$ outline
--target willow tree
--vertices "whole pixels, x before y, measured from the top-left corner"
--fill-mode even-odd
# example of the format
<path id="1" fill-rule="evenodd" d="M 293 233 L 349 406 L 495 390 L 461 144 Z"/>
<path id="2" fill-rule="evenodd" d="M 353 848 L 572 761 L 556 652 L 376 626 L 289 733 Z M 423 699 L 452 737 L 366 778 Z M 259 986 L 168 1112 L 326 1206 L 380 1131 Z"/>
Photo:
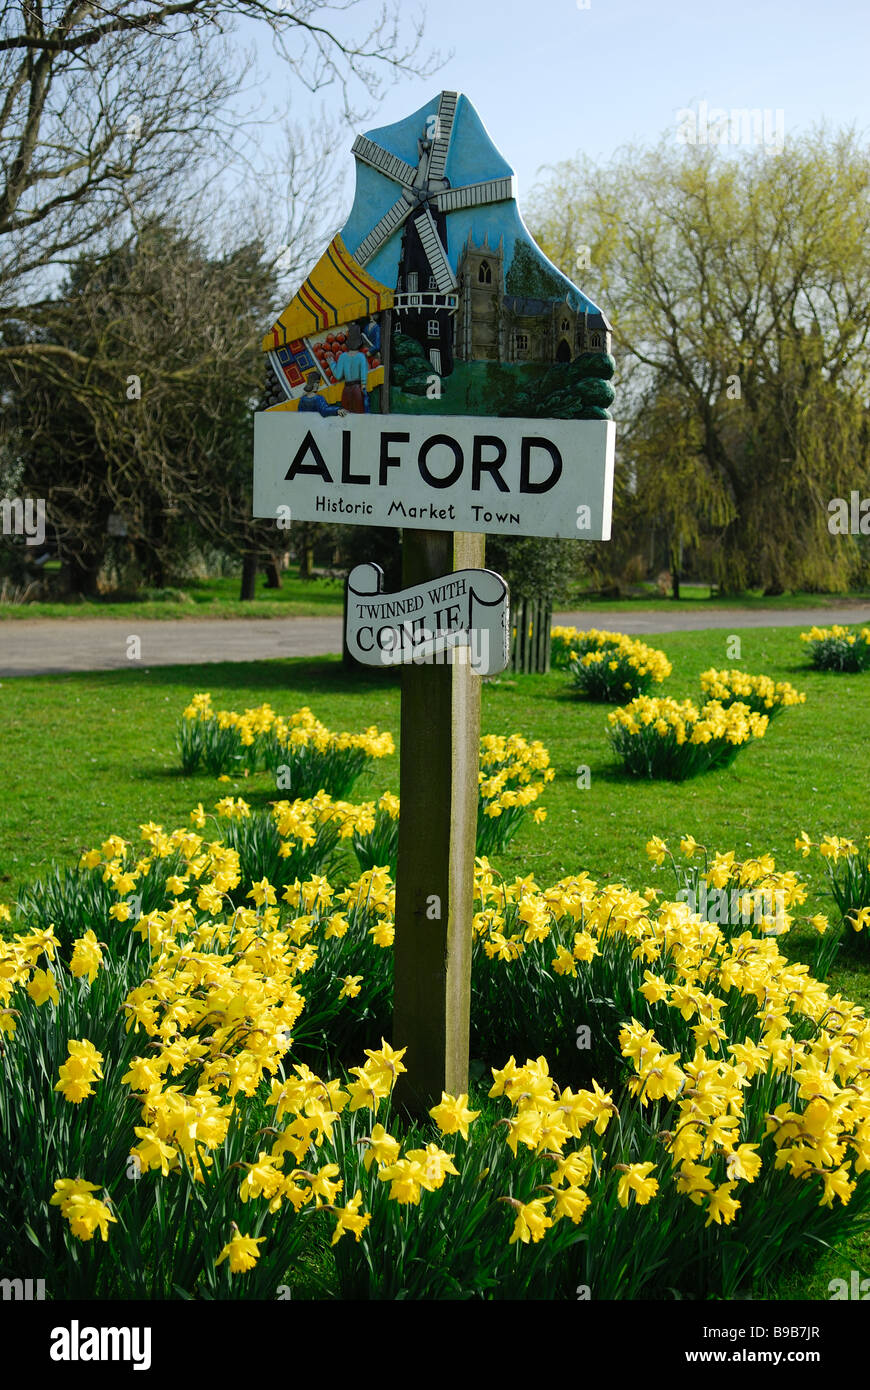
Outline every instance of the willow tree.
<path id="1" fill-rule="evenodd" d="M 720 148 L 668 145 L 624 151 L 604 169 L 582 159 L 555 166 L 531 203 L 535 234 L 553 260 L 566 270 L 589 261 L 584 288 L 613 307 L 615 344 L 621 362 L 622 459 L 632 464 L 651 511 L 664 499 L 678 531 L 700 523 L 715 536 L 716 576 L 725 592 L 745 587 L 839 589 L 855 574 L 856 541 L 828 533 L 827 502 L 868 484 L 867 372 L 870 356 L 870 151 L 853 133 L 820 130 L 787 142 L 780 153 L 760 148 L 725 154 Z"/>

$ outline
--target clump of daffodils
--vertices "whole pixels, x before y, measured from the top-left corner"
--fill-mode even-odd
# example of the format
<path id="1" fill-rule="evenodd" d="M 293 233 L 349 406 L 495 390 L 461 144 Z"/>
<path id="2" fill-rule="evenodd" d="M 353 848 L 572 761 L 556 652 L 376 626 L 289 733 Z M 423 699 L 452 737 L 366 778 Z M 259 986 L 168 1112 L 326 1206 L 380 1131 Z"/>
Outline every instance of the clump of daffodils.
<path id="1" fill-rule="evenodd" d="M 551 664 L 555 667 L 567 667 L 573 659 L 590 651 L 617 644 L 626 639 L 626 635 L 621 633 L 596 629 L 580 630 L 575 627 L 554 625 L 551 629 Z"/>
<path id="2" fill-rule="evenodd" d="M 518 733 L 509 736 L 487 735 L 480 739 L 480 764 L 478 782 L 477 854 L 487 854 L 502 850 L 514 836 L 525 817 L 527 808 L 537 800 L 547 783 L 555 778 L 555 770 L 551 767 L 548 751 L 539 740 L 528 741 Z M 543 808 L 536 808 L 532 815 L 536 823 L 542 823 L 547 813 Z"/>
<path id="3" fill-rule="evenodd" d="M 664 653 L 626 635 L 593 629 L 582 632 L 572 628 L 553 628 L 553 642 L 557 658 L 553 664 L 568 665 L 577 692 L 595 701 L 618 702 L 646 693 L 654 683 L 662 683 L 671 673 L 671 665 Z"/>
<path id="4" fill-rule="evenodd" d="M 847 626 L 835 625 L 829 628 L 820 628 L 814 625 L 809 631 L 800 634 L 800 640 L 809 644 L 811 665 L 819 670 L 857 673 L 870 668 L 870 628 L 864 626 L 857 634 Z"/>
<path id="5" fill-rule="evenodd" d="M 746 743 L 764 736 L 770 717 L 755 712 L 739 701 L 726 706 L 712 699 L 700 710 L 690 701 L 678 702 L 672 699 L 642 696 L 608 715 L 612 745 L 630 774 L 643 777 L 683 780 L 705 771 L 729 766 Z"/>
<path id="6" fill-rule="evenodd" d="M 79 1267 L 75 1241 L 106 1241 L 94 1278 L 159 1280 L 163 1290 L 223 1297 L 233 1285 L 265 1298 L 309 1255 L 313 1229 L 339 1245 L 336 1277 L 384 1296 L 484 1296 L 495 1287 L 519 1295 L 537 1268 L 546 1287 L 591 1276 L 597 1295 L 611 1297 L 649 1287 L 649 1272 L 631 1258 L 646 1223 L 672 1278 L 715 1254 L 719 1228 L 739 1224 L 740 1249 L 759 1268 L 810 1234 L 824 1238 L 843 1209 L 862 1209 L 870 1179 L 870 1026 L 863 1012 L 783 956 L 765 922 L 732 931 L 694 902 L 575 875 L 542 889 L 529 876 L 501 882 L 484 856 L 476 861 L 473 931 L 475 1000 L 506 1028 L 513 1010 L 553 1040 L 569 1020 L 590 1018 L 608 1045 L 581 1086 L 571 1086 L 546 1054 L 494 1068 L 487 1099 L 445 1093 L 429 1111 L 430 1126 L 409 1133 L 392 1096 L 411 1060 L 398 1040 L 365 1049 L 362 1065 L 309 1067 L 299 1040 L 337 1038 L 345 1021 L 357 1029 L 389 989 L 395 891 L 387 869 L 375 866 L 344 890 L 317 872 L 280 887 L 261 865 L 252 881 L 241 877 L 237 850 L 202 835 L 198 807 L 193 829 L 143 825 L 144 855 L 116 835 L 82 857 L 81 881 L 98 883 L 120 903 L 135 887 L 145 910 L 111 917 L 62 951 L 52 925 L 0 940 L 1 1071 L 0 1173 L 17 1172 L 12 1156 L 41 1146 L 39 1171 L 16 1193 L 15 1228 L 62 1229 L 72 1278 Z M 805 887 L 770 858 L 711 854 L 686 835 L 679 848 L 710 888 L 746 892 L 764 885 L 782 890 L 789 913 L 806 899 Z M 288 800 L 267 813 L 279 840 L 316 835 L 318 815 L 356 824 L 350 808 L 325 798 L 314 809 Z M 529 784 L 549 769 L 541 746 L 493 740 L 492 757 L 516 756 Z M 826 862 L 843 867 L 858 850 L 855 842 L 827 835 L 820 846 Z M 223 830 L 252 825 L 251 809 L 234 797 L 217 813 Z M 657 865 L 668 857 L 667 843 L 655 836 L 646 848 Z"/>
<path id="7" fill-rule="evenodd" d="M 367 815 L 365 821 L 358 824 L 353 833 L 353 847 L 362 869 L 369 869 L 378 866 L 387 866 L 395 875 L 398 858 L 398 832 L 400 805 L 399 797 L 386 791 L 376 802 L 366 803 Z"/>
<path id="8" fill-rule="evenodd" d="M 852 949 L 867 950 L 870 939 L 870 836 L 865 837 L 861 844 L 847 837 L 825 834 L 819 842 L 813 842 L 805 830 L 795 841 L 795 846 L 806 859 L 815 847 L 824 862 L 829 888 L 845 928 L 844 944 Z"/>
<path id="9" fill-rule="evenodd" d="M 716 924 L 728 936 L 747 926 L 763 936 L 785 935 L 794 922 L 793 908 L 806 902 L 807 890 L 793 871 L 777 871 L 774 857 L 767 853 L 738 860 L 734 851 L 710 853 L 689 834 L 679 841 L 680 860 L 661 837 L 653 835 L 646 845 L 646 854 L 658 868 L 669 859 L 676 883 L 677 896 L 699 920 Z M 805 920 L 821 937 L 829 927 L 827 916 L 817 914 Z"/>
<path id="10" fill-rule="evenodd" d="M 806 702 L 806 695 L 797 691 L 789 682 L 775 682 L 769 677 L 761 675 L 756 676 L 737 670 L 718 670 L 711 668 L 700 675 L 700 684 L 706 701 L 717 701 L 725 708 L 737 702 L 743 703 L 755 712 L 765 714 L 771 719 L 786 708 Z"/>
<path id="11" fill-rule="evenodd" d="M 870 1137 L 866 1117 L 870 1024 L 861 1009 L 834 995 L 803 966 L 784 957 L 761 923 L 731 934 L 683 899 L 658 901 L 656 889 L 638 893 L 622 885 L 599 886 L 585 874 L 567 878 L 544 890 L 528 880 L 500 883 L 486 862 L 478 863 L 475 947 L 490 964 L 487 986 L 495 1011 L 507 1008 L 509 977 L 529 972 L 555 1013 L 563 1006 L 557 987 L 544 985 L 546 974 L 565 979 L 574 1005 L 609 988 L 646 1002 L 648 1012 L 619 1027 L 619 1049 L 630 1070 L 625 1092 L 652 1120 L 648 1146 L 638 1145 L 629 1164 L 617 1148 L 605 1166 L 597 1141 L 618 1114 L 623 1132 L 628 1122 L 627 1102 L 596 1085 L 576 1095 L 553 1085 L 543 1057 L 519 1070 L 509 1063 L 501 1089 L 517 1106 L 506 1140 L 540 1152 L 540 1145 L 561 1152 L 590 1125 L 592 1149 L 582 1186 L 593 1171 L 600 1186 L 608 1171 L 619 1171 L 617 1203 L 662 1201 L 667 1188 L 703 1209 L 706 1225 L 731 1224 L 740 1209 L 742 1186 L 762 1180 L 774 1189 L 781 1171 L 812 1188 L 820 1205 L 847 1204 L 870 1163 Z M 806 889 L 793 874 L 776 875 L 771 855 L 738 863 L 732 853 L 708 859 L 707 879 L 721 887 L 777 882 L 790 906 L 805 901 Z M 654 836 L 646 850 L 657 864 L 669 853 L 666 842 Z M 689 859 L 704 852 L 689 836 L 681 844 Z M 760 1112 L 751 1102 L 768 1085 L 772 1088 Z"/>
<path id="12" fill-rule="evenodd" d="M 184 772 L 193 772 L 201 765 L 215 776 L 270 770 L 279 777 L 278 785 L 292 791 L 298 799 L 321 789 L 338 798 L 346 794 L 369 761 L 394 754 L 395 747 L 392 735 L 371 726 L 362 734 L 329 731 L 306 705 L 284 719 L 267 703 L 240 713 L 213 709 L 210 692 L 195 694 L 183 713 L 176 739 Z"/>

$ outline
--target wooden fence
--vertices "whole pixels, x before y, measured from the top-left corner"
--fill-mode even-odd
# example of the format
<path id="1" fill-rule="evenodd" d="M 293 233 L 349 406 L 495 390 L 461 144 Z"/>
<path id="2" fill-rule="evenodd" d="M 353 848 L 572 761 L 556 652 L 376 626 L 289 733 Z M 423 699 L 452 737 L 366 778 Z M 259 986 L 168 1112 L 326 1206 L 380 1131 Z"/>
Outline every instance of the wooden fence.
<path id="1" fill-rule="evenodd" d="M 512 632 L 510 669 L 517 672 L 534 672 L 545 673 L 550 670 L 552 605 L 549 598 L 514 601 L 511 605 Z"/>

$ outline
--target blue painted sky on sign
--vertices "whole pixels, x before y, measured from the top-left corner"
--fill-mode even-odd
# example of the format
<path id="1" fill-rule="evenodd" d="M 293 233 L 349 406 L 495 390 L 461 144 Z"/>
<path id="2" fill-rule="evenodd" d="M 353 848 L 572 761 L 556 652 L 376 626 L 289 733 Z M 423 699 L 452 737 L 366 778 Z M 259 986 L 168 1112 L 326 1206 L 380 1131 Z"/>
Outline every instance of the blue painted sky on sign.
<path id="1" fill-rule="evenodd" d="M 447 214 L 447 253 L 454 271 L 469 234 L 477 245 L 485 240 L 495 248 L 503 238 L 505 269 L 509 267 L 517 239 L 526 240 L 553 276 L 563 284 L 565 295 L 574 308 L 595 310 L 597 306 L 541 254 L 522 219 L 516 200 L 510 199 L 472 209 L 462 209 Z M 512 175 L 515 171 L 494 145 L 471 101 L 463 93 L 458 102 L 444 174 L 452 188 Z M 352 208 L 341 234 L 350 252 L 355 253 L 362 240 L 401 194 L 401 185 L 357 160 L 355 197 Z M 428 118 L 438 111 L 439 92 L 434 93 L 431 100 L 397 123 L 364 131 L 366 137 L 414 167 L 418 163 L 418 138 L 424 134 Z M 396 285 L 402 241 L 401 227 L 365 266 L 368 272 L 390 288 Z"/>

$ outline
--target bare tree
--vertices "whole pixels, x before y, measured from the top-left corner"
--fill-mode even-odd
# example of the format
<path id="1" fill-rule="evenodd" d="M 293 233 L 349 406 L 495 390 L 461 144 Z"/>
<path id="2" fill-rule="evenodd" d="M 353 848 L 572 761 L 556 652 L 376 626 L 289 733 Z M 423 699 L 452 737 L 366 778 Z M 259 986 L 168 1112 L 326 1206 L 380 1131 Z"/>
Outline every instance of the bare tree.
<path id="1" fill-rule="evenodd" d="M 405 72 L 428 73 L 435 59 L 417 63 L 423 25 L 405 18 L 398 3 L 383 7 L 354 35 L 349 32 L 361 0 L 322 4 L 303 0 L 187 0 L 168 4 L 156 0 L 17 0 L 0 8 L 0 319 L 27 318 L 27 306 L 57 283 L 58 269 L 70 264 L 80 251 L 101 245 L 109 232 L 159 205 L 177 207 L 182 197 L 194 195 L 193 175 L 197 171 L 212 183 L 230 162 L 237 171 L 252 157 L 245 140 L 262 115 L 241 108 L 253 59 L 239 50 L 238 29 L 267 32 L 291 77 L 313 92 L 331 85 L 339 89 L 343 114 L 352 118 L 356 101 L 377 99 L 387 78 Z M 71 351 L 56 344 L 2 341 L 0 357 L 51 356 L 75 363 Z"/>
<path id="2" fill-rule="evenodd" d="M 0 378 L 9 384 L 7 418 L 15 427 L 9 457 L 23 460 L 28 488 L 46 499 L 48 514 L 74 589 L 92 592 L 106 551 L 109 516 L 116 512 L 123 521 L 127 554 L 144 583 L 161 586 L 184 550 L 204 540 L 223 549 L 244 551 L 250 516 L 251 409 L 257 398 L 260 373 L 256 343 L 275 293 L 275 277 L 259 242 L 239 242 L 213 257 L 191 236 L 168 224 L 154 223 L 142 228 L 134 243 L 77 263 L 45 322 L 45 336 L 88 362 L 88 368 L 72 373 L 57 368 L 54 359 L 11 368 L 0 362 Z"/>

